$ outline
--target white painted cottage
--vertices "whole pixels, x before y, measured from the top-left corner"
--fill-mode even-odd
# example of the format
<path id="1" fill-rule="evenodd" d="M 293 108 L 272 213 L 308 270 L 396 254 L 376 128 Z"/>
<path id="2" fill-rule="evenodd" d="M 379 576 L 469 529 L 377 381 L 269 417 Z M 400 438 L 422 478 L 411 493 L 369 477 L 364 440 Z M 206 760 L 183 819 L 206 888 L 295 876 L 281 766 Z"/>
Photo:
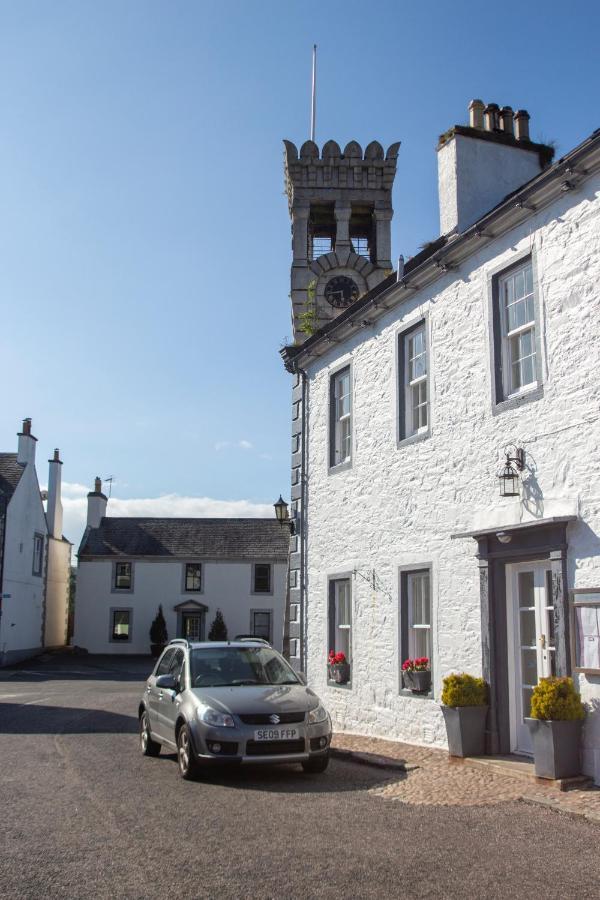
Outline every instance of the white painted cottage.
<path id="1" fill-rule="evenodd" d="M 45 513 L 35 463 L 36 439 L 31 432 L 31 419 L 25 419 L 18 440 L 18 451 L 0 453 L 0 666 L 6 666 L 35 655 L 45 647 L 60 647 L 66 645 L 71 544 L 62 534 L 61 472 L 62 462 L 57 449 L 49 463 L 47 509 Z"/>
<path id="2" fill-rule="evenodd" d="M 161 604 L 170 638 L 185 637 L 191 640 L 206 640 L 217 610 L 221 610 L 230 638 L 243 634 L 267 638 L 277 649 L 282 650 L 287 580 L 289 529 L 273 519 L 143 518 L 106 516 L 108 499 L 102 492 L 101 480 L 97 478 L 94 491 L 89 493 L 87 526 L 79 550 L 74 636 L 74 643 L 92 653 L 147 654 L 150 650 L 150 626 Z"/>
<path id="3" fill-rule="evenodd" d="M 584 770 L 600 781 L 600 187 L 600 130 L 552 165 L 552 149 L 529 140 L 527 113 L 472 101 L 469 126 L 455 126 L 441 136 L 438 149 L 441 236 L 390 274 L 389 223 L 398 144 L 385 153 L 375 141 L 364 151 L 353 141 L 342 151 L 332 140 L 320 150 L 310 141 L 299 150 L 286 141 L 286 175 L 293 234 L 292 294 L 295 343 L 281 352 L 293 376 L 292 514 L 297 525 L 290 556 L 291 655 L 330 708 L 337 729 L 441 746 L 447 741 L 439 700 L 443 676 L 459 670 L 484 675 L 491 689 L 487 744 L 490 753 L 532 753 L 525 721 L 532 688 L 544 674 L 573 674 L 589 709 L 584 732 Z M 400 671 L 404 658 L 427 655 L 432 661 L 432 691 L 423 697 L 404 690 Z M 352 664 L 349 683 L 339 686 L 328 679 L 328 650 L 344 651 Z"/>

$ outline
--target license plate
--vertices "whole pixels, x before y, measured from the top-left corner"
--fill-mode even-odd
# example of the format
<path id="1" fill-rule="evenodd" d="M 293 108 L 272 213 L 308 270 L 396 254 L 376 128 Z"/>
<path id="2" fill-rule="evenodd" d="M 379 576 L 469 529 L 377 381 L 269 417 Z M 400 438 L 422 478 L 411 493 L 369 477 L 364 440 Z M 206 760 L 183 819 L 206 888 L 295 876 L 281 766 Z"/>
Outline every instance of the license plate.
<path id="1" fill-rule="evenodd" d="M 255 741 L 275 741 L 280 740 L 285 741 L 298 739 L 300 736 L 300 732 L 298 728 L 290 727 L 270 727 L 268 728 L 264 728 L 254 731 L 254 737 Z"/>

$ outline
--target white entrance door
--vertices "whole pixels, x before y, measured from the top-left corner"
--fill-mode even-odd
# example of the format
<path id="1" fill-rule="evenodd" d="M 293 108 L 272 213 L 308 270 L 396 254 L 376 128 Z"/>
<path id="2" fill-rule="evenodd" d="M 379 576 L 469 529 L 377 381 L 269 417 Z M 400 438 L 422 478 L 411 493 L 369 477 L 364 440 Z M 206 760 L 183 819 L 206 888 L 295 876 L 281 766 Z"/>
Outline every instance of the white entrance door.
<path id="1" fill-rule="evenodd" d="M 546 561 L 506 565 L 508 632 L 509 698 L 511 741 L 511 752 L 532 755 L 532 746 L 528 728 L 524 719 L 530 715 L 531 692 L 540 679 L 555 674 L 555 647 L 550 565 Z"/>

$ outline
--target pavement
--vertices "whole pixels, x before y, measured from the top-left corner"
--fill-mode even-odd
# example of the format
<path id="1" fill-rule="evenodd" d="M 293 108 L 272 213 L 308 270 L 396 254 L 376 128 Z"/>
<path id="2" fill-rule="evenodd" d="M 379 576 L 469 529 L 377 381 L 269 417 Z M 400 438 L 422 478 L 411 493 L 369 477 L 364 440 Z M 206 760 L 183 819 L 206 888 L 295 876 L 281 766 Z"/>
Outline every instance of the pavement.
<path id="1" fill-rule="evenodd" d="M 196 783 L 181 780 L 173 754 L 145 759 L 138 749 L 136 709 L 151 660 L 90 657 L 33 659 L 13 671 L 0 670 L 0 741 L 2 821 L 0 832 L 0 898 L 165 898 L 337 898 L 516 898 L 540 894 L 547 898 L 598 898 L 600 882 L 599 824 L 517 799 L 493 799 L 473 805 L 413 802 L 400 793 L 426 766 L 409 761 L 408 771 L 358 764 L 350 758 L 333 759 L 326 774 L 306 776 L 299 767 L 253 768 L 211 773 Z"/>

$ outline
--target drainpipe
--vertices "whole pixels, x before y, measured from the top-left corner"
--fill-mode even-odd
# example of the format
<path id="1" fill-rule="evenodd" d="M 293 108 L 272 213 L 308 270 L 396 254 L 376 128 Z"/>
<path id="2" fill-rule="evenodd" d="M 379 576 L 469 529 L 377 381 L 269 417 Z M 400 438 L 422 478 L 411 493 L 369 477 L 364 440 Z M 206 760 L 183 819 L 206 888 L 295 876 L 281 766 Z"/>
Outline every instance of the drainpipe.
<path id="1" fill-rule="evenodd" d="M 305 609 L 306 599 L 306 580 L 305 576 L 306 562 L 306 530 L 305 526 L 306 518 L 307 472 L 307 459 L 306 448 L 307 444 L 306 427 L 307 419 L 306 410 L 307 388 L 307 377 L 305 369 L 297 368 L 302 380 L 301 447 L 301 469 L 300 473 L 301 495 L 299 530 L 300 540 L 300 630 L 301 635 L 300 656 L 301 671 L 306 672 L 306 613 Z"/>

